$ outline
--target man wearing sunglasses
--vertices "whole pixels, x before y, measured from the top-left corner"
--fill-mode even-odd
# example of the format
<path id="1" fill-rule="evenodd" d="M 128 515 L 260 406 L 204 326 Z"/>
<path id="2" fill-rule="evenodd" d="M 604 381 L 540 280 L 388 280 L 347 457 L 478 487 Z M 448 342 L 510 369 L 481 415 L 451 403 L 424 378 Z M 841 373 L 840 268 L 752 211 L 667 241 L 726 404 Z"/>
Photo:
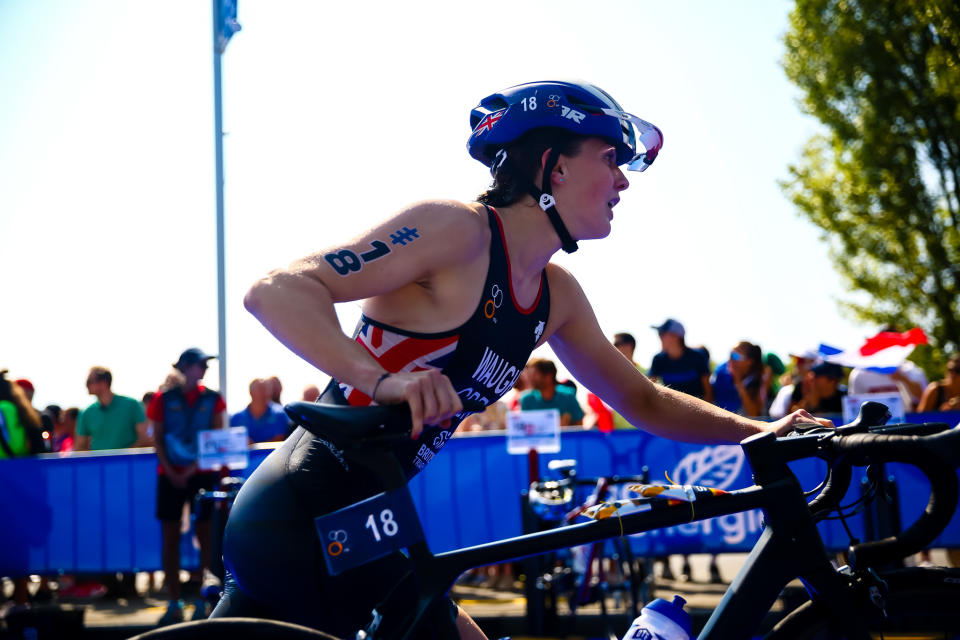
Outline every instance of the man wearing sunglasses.
<path id="1" fill-rule="evenodd" d="M 154 396 L 147 411 L 148 417 L 153 421 L 158 461 L 157 498 L 157 518 L 162 522 L 162 561 L 170 602 L 159 624 L 169 624 L 182 621 L 184 617 L 180 597 L 180 523 L 185 503 L 194 510 L 194 499 L 201 489 L 213 490 L 218 479 L 217 473 L 201 471 L 198 467 L 198 431 L 224 427 L 225 402 L 218 392 L 206 388 L 201 384 L 210 360 L 216 358 L 195 347 L 183 352 L 173 366 L 182 377 L 182 384 Z M 200 545 L 201 569 L 206 580 L 211 562 L 210 509 L 203 509 L 195 513 L 195 533 Z M 205 600 L 198 599 L 193 619 L 205 618 Z"/>

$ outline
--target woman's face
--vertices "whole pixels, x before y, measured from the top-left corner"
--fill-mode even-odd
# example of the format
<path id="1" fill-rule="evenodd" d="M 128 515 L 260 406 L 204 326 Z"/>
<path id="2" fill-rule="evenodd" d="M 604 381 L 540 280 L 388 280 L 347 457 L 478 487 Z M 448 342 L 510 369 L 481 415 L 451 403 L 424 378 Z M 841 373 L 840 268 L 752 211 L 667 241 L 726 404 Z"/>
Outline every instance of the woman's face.
<path id="1" fill-rule="evenodd" d="M 753 361 L 741 350 L 735 349 L 731 351 L 728 367 L 737 376 L 741 377 L 747 374 L 750 370 Z"/>
<path id="2" fill-rule="evenodd" d="M 628 181 L 616 163 L 616 148 L 600 138 L 588 138 L 581 146 L 580 153 L 572 158 L 564 156 L 562 169 L 554 173 L 552 187 L 565 223 L 573 236 L 577 240 L 607 237 L 610 232 L 614 206 L 619 202 L 619 194 L 629 186 Z"/>

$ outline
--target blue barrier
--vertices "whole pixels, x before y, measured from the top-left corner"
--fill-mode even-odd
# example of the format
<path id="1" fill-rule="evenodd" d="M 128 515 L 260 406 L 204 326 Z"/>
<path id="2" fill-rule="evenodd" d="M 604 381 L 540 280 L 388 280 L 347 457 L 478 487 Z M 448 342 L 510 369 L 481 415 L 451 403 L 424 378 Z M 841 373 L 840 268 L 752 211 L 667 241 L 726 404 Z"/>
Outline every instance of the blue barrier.
<path id="1" fill-rule="evenodd" d="M 109 454 L 83 454 L 66 457 L 47 456 L 0 461 L 0 575 L 74 573 L 160 569 L 160 528 L 155 518 L 156 456 L 147 449 Z M 522 534 L 519 496 L 527 484 L 527 458 L 507 455 L 503 434 L 471 434 L 453 440 L 410 485 L 431 549 L 442 551 Z M 677 443 L 632 430 L 604 434 L 596 432 L 564 432 L 560 454 L 540 457 L 542 470 L 552 458 L 576 458 L 580 476 L 635 474 L 646 464 L 653 480 L 662 479 L 666 471 L 675 482 L 737 488 L 751 485 L 750 471 L 737 445 L 708 446 Z M 762 526 L 760 512 L 750 512 L 631 536 L 634 551 L 651 554 L 744 551 L 751 548 Z M 903 523 L 911 523 L 925 506 L 929 488 L 924 479 L 910 467 L 893 465 L 887 470 L 898 477 Z M 803 461 L 794 465 L 802 484 L 809 490 L 821 482 L 825 467 L 820 461 Z M 820 525 L 829 548 L 846 548 L 849 539 L 838 521 Z M 955 517 L 936 544 L 940 546 L 960 546 L 960 517 Z M 958 423 L 960 414 L 908 414 L 910 421 Z M 183 567 L 196 567 L 197 555 L 189 536 L 183 536 Z M 847 521 L 854 535 L 863 537 L 863 518 L 856 516 Z M 270 451 L 253 449 L 248 475 Z M 848 502 L 858 497 L 859 475 L 855 476 Z"/>

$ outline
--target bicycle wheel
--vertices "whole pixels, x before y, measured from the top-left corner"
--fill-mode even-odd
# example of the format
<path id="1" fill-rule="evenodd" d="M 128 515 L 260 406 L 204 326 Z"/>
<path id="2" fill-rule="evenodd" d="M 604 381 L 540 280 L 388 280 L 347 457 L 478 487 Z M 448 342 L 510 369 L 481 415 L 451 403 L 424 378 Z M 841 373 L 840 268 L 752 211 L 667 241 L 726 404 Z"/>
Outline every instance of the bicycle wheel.
<path id="1" fill-rule="evenodd" d="M 870 601 L 868 593 L 857 593 L 857 611 L 850 611 L 849 615 L 864 622 L 874 638 L 892 640 L 902 638 L 960 640 L 960 569 L 934 568 L 912 568 L 879 573 L 889 588 L 882 611 Z M 808 601 L 789 614 L 764 636 L 765 640 L 803 639 L 808 640 L 831 640 L 844 637 L 837 631 L 835 623 L 821 603 Z"/>
<path id="2" fill-rule="evenodd" d="M 181 623 L 157 629 L 135 636 L 130 640 L 295 640 L 338 640 L 332 636 L 316 630 L 294 624 L 255 618 L 218 618 L 200 621 Z"/>

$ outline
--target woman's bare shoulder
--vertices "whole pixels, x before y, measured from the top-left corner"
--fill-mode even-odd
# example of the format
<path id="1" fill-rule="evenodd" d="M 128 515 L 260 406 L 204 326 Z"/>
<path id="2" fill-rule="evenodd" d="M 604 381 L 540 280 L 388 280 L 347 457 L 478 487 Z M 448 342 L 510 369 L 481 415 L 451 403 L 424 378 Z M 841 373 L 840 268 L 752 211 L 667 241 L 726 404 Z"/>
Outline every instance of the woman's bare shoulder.
<path id="1" fill-rule="evenodd" d="M 484 206 L 476 202 L 468 203 L 454 200 L 432 199 L 415 202 L 399 212 L 398 218 L 411 218 L 428 227 L 432 235 L 442 238 L 449 244 L 450 248 L 460 252 L 486 251 L 489 245 L 489 227 Z"/>

